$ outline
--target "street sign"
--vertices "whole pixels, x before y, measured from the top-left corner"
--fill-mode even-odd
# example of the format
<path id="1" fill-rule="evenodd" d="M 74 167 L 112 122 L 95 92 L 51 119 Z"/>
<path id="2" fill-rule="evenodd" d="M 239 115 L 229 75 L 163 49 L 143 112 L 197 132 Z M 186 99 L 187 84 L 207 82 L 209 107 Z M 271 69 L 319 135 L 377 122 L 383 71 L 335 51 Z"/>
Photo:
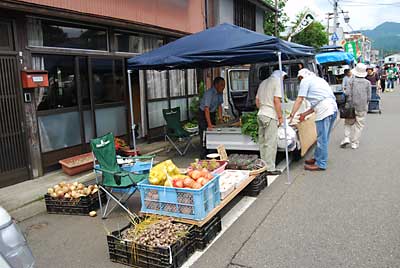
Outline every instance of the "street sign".
<path id="1" fill-rule="evenodd" d="M 334 32 L 331 37 L 331 41 L 333 41 L 334 42 L 339 40 L 339 38 L 336 32 Z"/>

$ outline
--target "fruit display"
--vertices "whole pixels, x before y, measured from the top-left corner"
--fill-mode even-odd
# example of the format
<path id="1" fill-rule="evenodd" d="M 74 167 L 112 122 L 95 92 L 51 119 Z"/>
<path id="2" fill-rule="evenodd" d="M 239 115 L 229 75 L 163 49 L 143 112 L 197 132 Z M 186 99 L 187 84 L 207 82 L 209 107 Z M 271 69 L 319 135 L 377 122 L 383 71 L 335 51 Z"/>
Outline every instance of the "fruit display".
<path id="1" fill-rule="evenodd" d="M 196 166 L 196 169 L 189 169 L 186 175 L 180 174 L 180 170 L 175 166 L 171 160 L 167 160 L 157 165 L 150 170 L 149 180 L 150 184 L 155 185 L 160 185 L 168 187 L 183 188 L 200 189 L 211 180 L 213 176 L 207 168 L 201 168 L 201 166 Z"/>
<path id="2" fill-rule="evenodd" d="M 231 154 L 233 155 L 229 155 L 229 161 L 227 167 L 227 169 L 240 170 L 256 170 L 264 167 L 265 166 L 265 162 L 263 160 L 259 159 L 258 155 L 253 154 Z"/>
<path id="3" fill-rule="evenodd" d="M 63 181 L 51 188 L 48 188 L 47 192 L 51 197 L 56 198 L 63 199 L 61 198 L 78 199 L 81 197 L 84 197 L 97 193 L 99 189 L 97 185 L 90 185 L 86 187 L 86 186 L 81 183 L 76 182 L 72 183 L 67 183 Z"/>
<path id="4" fill-rule="evenodd" d="M 221 164 L 225 163 L 225 161 L 217 161 L 216 159 L 208 160 L 203 160 L 195 159 L 195 161 L 194 162 L 190 164 L 189 169 L 194 170 L 199 170 L 206 169 L 210 172 L 211 172 L 221 167 Z"/>
<path id="5" fill-rule="evenodd" d="M 149 217 L 138 223 L 133 223 L 132 227 L 128 229 L 121 235 L 124 240 L 132 241 L 137 244 L 145 246 L 167 248 L 171 246 L 179 240 L 187 235 L 189 231 L 189 225 L 178 223 L 173 222 L 172 219 L 160 219 L 156 217 Z"/>

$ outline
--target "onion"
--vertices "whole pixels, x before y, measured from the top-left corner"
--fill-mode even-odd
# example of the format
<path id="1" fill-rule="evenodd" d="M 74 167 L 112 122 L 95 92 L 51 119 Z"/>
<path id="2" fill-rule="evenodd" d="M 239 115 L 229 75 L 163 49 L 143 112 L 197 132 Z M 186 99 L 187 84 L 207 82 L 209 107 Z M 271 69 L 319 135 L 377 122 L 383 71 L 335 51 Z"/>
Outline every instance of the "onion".
<path id="1" fill-rule="evenodd" d="M 64 186 L 60 189 L 62 190 L 64 194 L 69 192 L 70 191 L 68 187 L 66 186 Z"/>
<path id="2" fill-rule="evenodd" d="M 59 186 L 62 187 L 66 185 L 66 183 L 67 182 L 63 181 L 59 183 Z"/>
<path id="3" fill-rule="evenodd" d="M 78 190 L 82 190 L 86 187 L 81 183 L 79 183 L 77 187 Z"/>
<path id="4" fill-rule="evenodd" d="M 76 188 L 77 187 L 79 183 L 78 182 L 74 182 L 73 184 Z"/>
<path id="5" fill-rule="evenodd" d="M 90 211 L 89 214 L 90 217 L 95 217 L 97 215 L 96 211 Z"/>
<path id="6" fill-rule="evenodd" d="M 56 191 L 61 188 L 59 185 L 56 185 L 53 187 L 55 191 Z"/>
<path id="7" fill-rule="evenodd" d="M 50 194 L 54 193 L 54 189 L 52 188 L 48 188 L 47 193 Z"/>
<path id="8" fill-rule="evenodd" d="M 96 188 L 92 190 L 91 194 L 96 194 L 94 193 L 98 192 L 98 189 Z"/>
<path id="9" fill-rule="evenodd" d="M 57 192 L 56 190 L 56 194 L 58 198 L 63 198 L 64 196 L 64 192 L 62 190 L 58 190 Z"/>
<path id="10" fill-rule="evenodd" d="M 69 187 L 70 191 L 74 191 L 76 188 L 76 186 L 74 185 L 72 185 Z"/>
<path id="11" fill-rule="evenodd" d="M 50 194 L 51 197 L 56 198 L 57 198 L 57 194 L 54 192 Z"/>
<path id="12" fill-rule="evenodd" d="M 64 198 L 71 198 L 71 197 L 70 193 L 66 193 L 64 196 Z"/>

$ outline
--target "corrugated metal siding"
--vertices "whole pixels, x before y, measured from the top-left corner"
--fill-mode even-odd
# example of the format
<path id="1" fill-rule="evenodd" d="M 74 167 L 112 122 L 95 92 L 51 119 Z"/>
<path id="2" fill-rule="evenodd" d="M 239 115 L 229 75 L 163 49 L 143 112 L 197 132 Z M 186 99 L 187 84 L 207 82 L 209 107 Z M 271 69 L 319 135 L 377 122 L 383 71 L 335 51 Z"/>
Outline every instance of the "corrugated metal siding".
<path id="1" fill-rule="evenodd" d="M 20 2 L 25 2 L 59 8 L 89 14 L 126 20 L 128 21 L 137 22 L 190 33 L 200 31 L 204 28 L 203 9 L 203 1 L 197 0 L 112 0 L 48 0 L 24 0 Z"/>

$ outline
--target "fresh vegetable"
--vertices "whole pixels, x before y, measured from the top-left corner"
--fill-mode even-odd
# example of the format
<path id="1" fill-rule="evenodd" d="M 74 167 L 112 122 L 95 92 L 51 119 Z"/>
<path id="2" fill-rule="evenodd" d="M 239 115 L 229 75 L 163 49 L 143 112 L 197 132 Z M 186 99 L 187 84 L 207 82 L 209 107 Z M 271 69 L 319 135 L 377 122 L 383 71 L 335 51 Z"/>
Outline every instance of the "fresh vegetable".
<path id="1" fill-rule="evenodd" d="M 51 188 L 48 188 L 47 192 L 51 197 L 56 198 L 77 199 L 81 197 L 87 196 L 95 194 L 98 190 L 98 186 L 96 185 L 90 185 L 86 187 L 82 184 L 77 182 L 73 183 L 60 182 L 60 183 L 56 185 Z"/>
<path id="2" fill-rule="evenodd" d="M 199 125 L 195 122 L 187 122 L 184 126 L 184 128 L 188 129 L 193 128 L 199 127 L 197 126 Z"/>
<path id="3" fill-rule="evenodd" d="M 95 211 L 90 211 L 89 214 L 90 217 L 95 217 L 97 214 L 97 212 Z"/>
<path id="4" fill-rule="evenodd" d="M 200 170 L 204 168 L 211 172 L 217 169 L 221 166 L 220 161 L 219 163 L 216 159 L 208 160 L 202 160 L 194 159 L 196 160 L 192 163 L 190 165 L 189 169 L 194 170 Z"/>
<path id="5" fill-rule="evenodd" d="M 153 216 L 149 217 L 138 223 L 134 219 L 132 221 L 133 226 L 125 231 L 122 235 L 122 239 L 133 242 L 140 245 L 152 247 L 158 247 L 167 248 L 171 246 L 179 240 L 187 235 L 189 230 L 189 225 L 174 222 L 170 219 L 164 220 Z"/>
<path id="6" fill-rule="evenodd" d="M 257 113 L 259 112 L 255 111 L 257 112 L 244 113 L 241 118 L 241 124 L 242 122 L 241 130 L 242 134 L 244 134 L 250 136 L 254 142 L 258 143 L 258 128 Z"/>
<path id="7" fill-rule="evenodd" d="M 149 178 L 149 182 L 154 185 L 164 185 L 166 180 L 167 180 L 167 175 L 173 177 L 180 174 L 179 170 L 170 159 L 160 163 L 153 167 L 150 171 Z"/>
<path id="8" fill-rule="evenodd" d="M 229 162 L 227 166 L 227 169 L 240 170 L 254 170 L 262 168 L 265 166 L 265 162 L 258 158 L 258 155 L 246 154 L 233 154 L 229 156 Z"/>
<path id="9" fill-rule="evenodd" d="M 114 142 L 116 150 L 118 150 L 124 148 L 129 148 L 128 144 L 122 139 L 118 138 L 114 138 Z"/>

